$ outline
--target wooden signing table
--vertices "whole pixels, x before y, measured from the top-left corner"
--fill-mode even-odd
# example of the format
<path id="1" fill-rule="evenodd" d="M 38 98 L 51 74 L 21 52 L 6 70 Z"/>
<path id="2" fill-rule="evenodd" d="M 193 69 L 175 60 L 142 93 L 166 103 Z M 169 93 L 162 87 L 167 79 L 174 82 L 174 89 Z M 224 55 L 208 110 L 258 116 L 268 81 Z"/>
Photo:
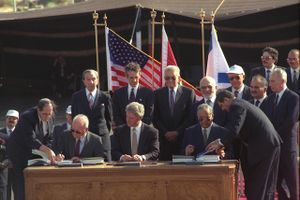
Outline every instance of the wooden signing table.
<path id="1" fill-rule="evenodd" d="M 159 163 L 155 165 L 129 166 L 120 166 L 102 165 L 78 167 L 66 167 L 62 168 L 54 167 L 27 167 L 24 172 L 25 180 L 26 200 L 95 200 L 99 199 L 104 200 L 120 200 L 125 199 L 140 200 L 188 200 L 192 199 L 197 200 L 237 200 L 237 165 L 234 160 L 219 164 L 191 165 L 171 165 L 167 163 Z"/>

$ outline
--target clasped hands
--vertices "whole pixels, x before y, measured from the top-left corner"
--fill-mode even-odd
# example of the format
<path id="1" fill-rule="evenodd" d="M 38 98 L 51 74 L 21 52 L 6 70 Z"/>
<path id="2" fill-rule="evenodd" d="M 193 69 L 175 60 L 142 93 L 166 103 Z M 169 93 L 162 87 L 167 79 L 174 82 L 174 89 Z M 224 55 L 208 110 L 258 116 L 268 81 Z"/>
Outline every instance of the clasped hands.
<path id="1" fill-rule="evenodd" d="M 142 156 L 137 154 L 133 155 L 133 156 L 126 154 L 125 154 L 120 157 L 120 161 L 143 161 L 144 160 Z"/>

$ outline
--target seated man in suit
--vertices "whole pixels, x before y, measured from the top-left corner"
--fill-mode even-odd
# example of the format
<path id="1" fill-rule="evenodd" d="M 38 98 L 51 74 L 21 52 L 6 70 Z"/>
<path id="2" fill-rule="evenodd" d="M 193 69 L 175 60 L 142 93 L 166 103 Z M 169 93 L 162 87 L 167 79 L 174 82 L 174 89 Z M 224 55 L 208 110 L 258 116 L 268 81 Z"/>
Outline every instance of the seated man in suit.
<path id="1" fill-rule="evenodd" d="M 190 156 L 191 155 L 195 156 L 200 153 L 205 151 L 206 145 L 215 140 L 220 138 L 222 143 L 225 144 L 227 143 L 226 140 L 233 136 L 228 129 L 222 127 L 214 123 L 213 122 L 213 111 L 211 107 L 207 104 L 202 104 L 198 106 L 197 114 L 198 118 L 198 123 L 186 129 L 184 136 L 182 148 L 182 152 L 186 155 Z M 229 145 L 226 149 L 226 153 L 225 155 L 223 148 L 214 153 L 218 153 L 223 158 L 226 154 L 226 158 L 230 158 L 232 154 L 230 151 L 232 150 Z M 227 154 L 228 151 L 228 156 Z"/>
<path id="2" fill-rule="evenodd" d="M 76 162 L 81 160 L 79 158 L 94 157 L 104 157 L 104 150 L 101 141 L 101 137 L 95 134 L 91 133 L 88 129 L 89 125 L 89 121 L 86 115 L 80 114 L 75 116 L 73 120 L 71 130 L 64 132 L 59 142 L 58 147 L 55 152 L 66 159 L 71 159 Z"/>
<path id="3" fill-rule="evenodd" d="M 250 102 L 258 107 L 263 107 L 265 103 L 265 100 L 267 96 L 267 92 L 268 84 L 267 80 L 262 76 L 258 74 L 258 75 L 253 76 L 250 84 L 250 88 L 251 96 L 254 98 L 250 100 Z"/>
<path id="4" fill-rule="evenodd" d="M 126 116 L 125 109 L 128 104 L 134 101 L 138 102 L 144 105 L 145 111 L 144 117 L 143 117 L 142 121 L 147 124 L 152 124 L 153 104 L 153 92 L 149 89 L 141 86 L 139 83 L 141 76 L 141 69 L 138 63 L 130 62 L 125 68 L 125 74 L 128 81 L 128 85 L 120 88 L 115 91 L 112 98 L 113 106 L 113 114 L 114 126 L 118 126 L 126 123 Z"/>
<path id="5" fill-rule="evenodd" d="M 250 88 L 245 84 L 244 83 L 245 77 L 245 73 L 242 67 L 238 65 L 234 65 L 230 67 L 227 73 L 231 85 L 232 86 L 226 89 L 230 91 L 235 95 L 235 97 L 243 99 L 248 101 L 252 98 L 250 92 Z"/>
<path id="6" fill-rule="evenodd" d="M 66 110 L 65 113 L 66 122 L 59 124 L 54 127 L 53 134 L 53 140 L 52 147 L 53 149 L 57 149 L 58 144 L 62 134 L 67 130 L 69 130 L 71 129 L 72 121 L 72 116 L 71 105 L 69 105 Z"/>
<path id="7" fill-rule="evenodd" d="M 141 103 L 133 102 L 126 106 L 126 118 L 127 124 L 121 125 L 115 129 L 111 139 L 112 143 L 112 156 L 113 160 L 118 161 L 136 161 L 153 160 L 157 160 L 159 153 L 158 130 L 148 125 L 141 121 L 144 115 L 144 107 Z"/>

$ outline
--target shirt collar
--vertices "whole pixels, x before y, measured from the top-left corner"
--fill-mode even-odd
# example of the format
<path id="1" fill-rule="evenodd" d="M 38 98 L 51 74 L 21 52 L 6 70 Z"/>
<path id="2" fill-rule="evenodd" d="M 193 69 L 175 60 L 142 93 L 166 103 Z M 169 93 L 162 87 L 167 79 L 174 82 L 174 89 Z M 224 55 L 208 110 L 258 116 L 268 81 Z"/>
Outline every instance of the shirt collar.
<path id="1" fill-rule="evenodd" d="M 93 98 L 96 96 L 97 88 L 96 88 L 91 92 L 86 88 L 85 87 L 86 96 L 88 97 L 90 93 L 92 94 Z"/>

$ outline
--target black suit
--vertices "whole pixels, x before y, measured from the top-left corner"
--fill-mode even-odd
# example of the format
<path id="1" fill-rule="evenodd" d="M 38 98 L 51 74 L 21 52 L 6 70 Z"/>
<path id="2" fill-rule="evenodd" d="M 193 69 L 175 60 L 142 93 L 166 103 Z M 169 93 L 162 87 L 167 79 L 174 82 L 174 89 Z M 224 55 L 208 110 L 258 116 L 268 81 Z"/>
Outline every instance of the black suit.
<path id="1" fill-rule="evenodd" d="M 137 154 L 142 156 L 143 154 L 146 158 L 146 160 L 157 160 L 159 153 L 159 151 L 158 130 L 144 123 L 142 123 L 139 141 L 138 140 L 138 145 Z M 123 124 L 115 129 L 111 139 L 112 143 L 112 156 L 113 160 L 118 161 L 119 161 L 121 156 L 125 154 L 130 155 L 132 155 L 131 150 L 131 142 L 130 127 L 129 127 L 125 124 Z"/>
<path id="2" fill-rule="evenodd" d="M 226 127 L 234 133 L 240 138 L 243 144 L 240 158 L 245 180 L 245 189 L 247 197 L 250 200 L 274 199 L 275 185 L 278 171 L 280 148 L 280 144 L 281 140 L 272 124 L 265 114 L 260 109 L 246 101 L 238 98 L 233 100 L 228 113 L 229 120 L 227 122 Z"/>
<path id="3" fill-rule="evenodd" d="M 169 90 L 166 86 L 155 91 L 155 99 L 154 108 L 153 123 L 155 127 L 159 130 L 160 142 L 160 160 L 172 160 L 172 155 L 179 154 L 183 137 L 184 130 L 188 125 L 188 121 L 189 115 L 191 111 L 192 105 L 195 100 L 195 96 L 194 91 L 188 88 L 182 86 L 178 86 L 175 99 L 173 115 L 171 113 L 169 102 Z M 165 134 L 169 131 L 177 131 L 178 134 L 177 141 L 173 143 L 170 142 L 165 139 Z"/>
<path id="4" fill-rule="evenodd" d="M 92 109 L 89 106 L 88 100 L 86 94 L 86 90 L 82 88 L 82 90 L 75 92 L 72 97 L 72 118 L 79 114 L 83 114 L 87 116 L 89 120 L 89 131 L 97 135 L 101 136 L 104 149 L 107 160 L 111 160 L 110 147 L 110 136 L 109 138 L 111 128 L 112 118 L 112 107 L 111 100 L 110 96 L 106 94 L 100 90 L 97 90 Z"/>
<path id="5" fill-rule="evenodd" d="M 249 87 L 245 84 L 244 83 L 244 88 L 242 92 L 242 99 L 246 100 L 247 101 L 251 100 L 253 97 L 251 96 L 250 87 Z M 227 90 L 231 92 L 234 91 L 231 89 L 233 89 L 232 87 L 228 87 Z"/>
<path id="6" fill-rule="evenodd" d="M 67 122 L 64 122 L 66 123 L 56 125 L 54 128 L 53 133 L 53 141 L 52 146 L 53 150 L 56 150 L 58 148 L 59 140 L 60 140 L 62 135 L 64 132 L 65 131 L 67 130 Z"/>
<path id="7" fill-rule="evenodd" d="M 32 149 L 39 149 L 42 144 L 47 146 L 51 148 L 52 137 L 53 125 L 53 117 L 48 122 L 48 132 L 45 136 L 42 131 L 42 127 L 40 125 L 36 106 L 24 112 L 20 117 L 15 129 L 11 134 L 8 141 L 8 155 L 13 165 L 13 170 L 15 175 L 15 179 L 13 184 L 14 194 L 16 200 L 24 200 L 24 182 L 23 169 L 27 167 L 27 163 L 30 158 L 32 154 Z"/>
<path id="8" fill-rule="evenodd" d="M 262 109 L 264 112 L 266 105 L 266 98 L 268 97 L 264 98 L 262 102 L 260 102 L 260 105 L 258 107 Z M 249 102 L 254 105 L 255 105 L 256 99 L 251 99 Z"/>
<path id="9" fill-rule="evenodd" d="M 249 77 L 249 82 L 251 82 L 252 77 L 256 75 L 260 75 L 264 77 L 264 78 L 268 78 L 266 76 L 265 67 L 263 66 L 259 67 L 256 67 L 251 70 L 250 79 Z M 267 93 L 268 95 L 272 93 L 272 91 L 270 87 L 267 88 Z M 280 66 L 277 66 L 275 64 L 274 70 L 275 68 L 279 68 L 286 69 Z M 271 72 L 269 75 L 270 77 Z M 267 81 L 269 81 L 268 79 Z"/>
<path id="10" fill-rule="evenodd" d="M 267 99 L 267 106 L 266 112 L 269 118 L 272 122 L 275 128 L 282 139 L 283 143 L 281 148 L 281 152 L 279 169 L 277 189 L 279 194 L 279 198 L 285 199 L 287 198 L 284 190 L 281 185 L 283 179 L 285 179 L 291 195 L 291 199 L 299 199 L 299 191 L 297 155 L 297 122 L 299 114 L 299 96 L 294 92 L 286 88 L 275 110 L 273 103 L 275 99 L 276 93 L 271 94 Z"/>
<path id="11" fill-rule="evenodd" d="M 8 168 L 0 168 L 0 199 L 3 200 L 1 199 L 5 200 L 7 197 L 7 192 L 9 187 L 8 186 Z M 6 145 L 0 145 L 0 162 L 3 162 L 6 158 Z M 7 131 L 6 128 L 2 128 L 1 130 L 0 128 L 0 138 L 4 140 L 5 141 L 7 141 L 8 137 Z"/>
<path id="12" fill-rule="evenodd" d="M 300 74 L 298 77 L 298 81 L 297 79 L 294 83 L 293 80 L 291 73 L 291 68 L 287 68 L 286 70 L 287 76 L 287 87 L 291 90 L 295 92 L 299 95 L 300 95 L 300 85 L 299 78 Z"/>
<path id="13" fill-rule="evenodd" d="M 128 99 L 128 86 L 126 86 L 120 88 L 114 92 L 112 99 L 113 103 L 113 119 L 117 127 L 118 126 L 126 123 L 126 114 L 125 110 L 126 106 L 131 102 Z M 135 101 L 144 105 L 145 113 L 143 118 L 142 121 L 147 124 L 151 124 L 152 122 L 153 108 L 154 108 L 153 103 L 153 97 L 154 99 L 153 93 L 150 89 L 143 87 L 139 86 L 137 90 Z"/>
<path id="14" fill-rule="evenodd" d="M 206 144 L 204 141 L 202 129 L 199 123 L 190 127 L 185 130 L 183 142 L 182 147 L 182 153 L 185 154 L 185 149 L 187 145 L 193 145 L 194 149 L 193 156 L 195 156 L 199 153 L 204 152 L 207 145 L 208 144 L 213 141 L 219 138 L 220 138 L 222 143 L 224 144 L 228 144 L 228 140 L 233 137 L 232 133 L 229 130 L 214 123 L 212 124 L 208 138 Z M 226 158 L 230 158 L 232 154 L 232 149 L 230 146 L 226 146 L 225 150 L 225 154 Z"/>
<path id="15" fill-rule="evenodd" d="M 214 117 L 213 121 L 217 124 L 221 126 L 225 125 L 226 117 L 227 117 L 227 113 L 221 110 L 221 109 L 217 102 L 215 102 L 213 106 L 213 111 Z M 199 105 L 200 105 L 206 102 L 205 101 L 203 98 L 202 100 L 195 102 L 192 107 L 189 118 L 189 124 L 190 126 L 195 124 L 198 123 L 197 109 Z"/>
<path id="16" fill-rule="evenodd" d="M 81 151 L 79 156 L 80 158 L 97 157 L 104 157 L 104 152 L 100 136 L 97 135 L 90 132 L 88 132 L 86 136 L 84 145 L 82 151 Z M 75 148 L 76 140 L 73 136 L 71 132 L 72 131 L 65 131 L 61 136 L 60 141 L 59 139 L 58 147 L 56 151 L 56 154 L 61 153 L 65 156 L 65 159 L 70 159 L 75 156 Z"/>

